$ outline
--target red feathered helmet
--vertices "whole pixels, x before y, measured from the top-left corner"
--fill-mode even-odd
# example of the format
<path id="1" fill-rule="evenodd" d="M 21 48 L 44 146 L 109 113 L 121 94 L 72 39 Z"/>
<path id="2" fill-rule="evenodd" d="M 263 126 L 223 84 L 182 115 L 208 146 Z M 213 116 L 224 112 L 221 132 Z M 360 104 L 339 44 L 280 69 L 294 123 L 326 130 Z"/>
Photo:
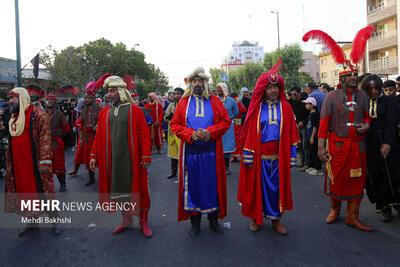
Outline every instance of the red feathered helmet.
<path id="1" fill-rule="evenodd" d="M 55 95 L 51 93 L 52 94 L 49 94 L 46 98 L 46 99 L 50 98 L 54 98 L 52 99 L 57 100 L 56 95 Z"/>
<path id="2" fill-rule="evenodd" d="M 35 85 L 29 85 L 27 88 L 28 93 L 29 95 L 34 94 L 38 96 L 39 98 L 43 98 L 45 95 L 46 94 L 44 89 L 39 86 Z"/>
<path id="3" fill-rule="evenodd" d="M 85 96 L 89 96 L 95 98 L 96 96 L 95 97 L 95 92 L 92 90 L 94 89 L 88 88 L 87 87 Z"/>
<path id="4" fill-rule="evenodd" d="M 303 37 L 303 41 L 306 42 L 310 39 L 316 39 L 323 43 L 325 47 L 330 49 L 334 59 L 337 64 L 341 64 L 343 66 L 339 73 L 339 77 L 346 75 L 351 75 L 358 74 L 358 65 L 362 60 L 364 56 L 365 48 L 367 41 L 371 36 L 374 31 L 374 28 L 371 24 L 358 32 L 352 44 L 352 50 L 350 56 L 351 61 L 348 59 L 346 59 L 346 55 L 342 49 L 331 36 L 324 32 L 319 30 L 313 30 L 306 33 Z"/>

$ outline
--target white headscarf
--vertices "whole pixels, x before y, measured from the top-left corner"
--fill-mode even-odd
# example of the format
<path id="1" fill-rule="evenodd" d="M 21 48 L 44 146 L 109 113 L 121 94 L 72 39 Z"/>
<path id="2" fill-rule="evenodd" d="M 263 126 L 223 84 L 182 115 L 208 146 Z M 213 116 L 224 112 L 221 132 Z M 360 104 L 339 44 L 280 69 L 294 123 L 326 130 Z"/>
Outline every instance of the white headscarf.
<path id="1" fill-rule="evenodd" d="M 9 122 L 9 131 L 12 137 L 16 137 L 21 135 L 23 133 L 25 126 L 25 110 L 29 107 L 30 103 L 30 98 L 28 93 L 26 89 L 21 87 L 17 87 L 17 88 L 12 89 L 9 94 L 10 95 L 16 94 L 19 98 L 19 113 L 17 114 L 13 113 Z"/>
<path id="2" fill-rule="evenodd" d="M 249 92 L 248 88 L 244 87 L 241 89 L 241 91 L 239 97 L 240 101 L 242 101 L 244 92 Z"/>
<path id="3" fill-rule="evenodd" d="M 225 97 L 229 96 L 229 90 L 227 86 L 224 82 L 221 82 L 217 84 L 217 87 L 220 87 L 222 90 L 224 94 L 224 98 Z"/>

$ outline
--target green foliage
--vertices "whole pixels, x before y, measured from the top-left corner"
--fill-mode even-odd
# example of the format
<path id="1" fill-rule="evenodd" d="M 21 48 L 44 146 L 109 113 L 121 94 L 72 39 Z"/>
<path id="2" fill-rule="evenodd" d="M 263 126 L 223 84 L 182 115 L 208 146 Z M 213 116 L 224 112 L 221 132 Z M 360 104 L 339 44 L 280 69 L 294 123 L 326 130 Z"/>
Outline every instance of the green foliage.
<path id="1" fill-rule="evenodd" d="M 312 81 L 311 77 L 305 73 L 300 73 L 299 70 L 304 64 L 303 56 L 303 52 L 299 44 L 294 44 L 290 45 L 286 45 L 282 48 L 270 53 L 266 53 L 264 57 L 264 66 L 267 71 L 277 62 L 280 57 L 283 59 L 281 68 L 285 70 L 279 73 L 284 79 L 285 83 L 285 87 L 288 89 L 294 86 L 301 86 L 308 82 Z"/>
<path id="2" fill-rule="evenodd" d="M 152 64 L 145 62 L 145 55 L 141 52 L 134 49 L 128 49 L 125 44 L 121 43 L 113 44 L 107 39 L 102 38 L 77 47 L 70 46 L 65 49 L 58 51 L 49 46 L 46 51 L 42 51 L 41 56 L 41 64 L 45 65 L 50 71 L 56 81 L 60 84 L 69 84 L 83 88 L 88 81 L 96 80 L 104 74 L 109 73 L 123 77 L 126 73 L 138 80 L 142 81 L 143 87 L 150 91 L 155 91 L 161 95 L 168 90 L 168 79 L 163 72 Z"/>
<path id="3" fill-rule="evenodd" d="M 248 90 L 253 90 L 257 81 L 259 77 L 265 70 L 263 65 L 258 63 L 254 63 L 250 62 L 252 63 L 247 63 L 241 67 L 235 70 L 229 72 L 229 76 L 228 79 L 229 83 L 229 87 L 232 92 L 240 93 L 241 88 L 246 87 L 250 89 Z"/>
<path id="4" fill-rule="evenodd" d="M 210 70 L 211 78 L 212 82 L 210 83 L 210 87 L 214 89 L 215 89 L 217 84 L 220 82 L 222 82 L 222 75 L 225 74 L 226 74 L 226 72 L 220 69 L 216 68 L 211 68 Z"/>

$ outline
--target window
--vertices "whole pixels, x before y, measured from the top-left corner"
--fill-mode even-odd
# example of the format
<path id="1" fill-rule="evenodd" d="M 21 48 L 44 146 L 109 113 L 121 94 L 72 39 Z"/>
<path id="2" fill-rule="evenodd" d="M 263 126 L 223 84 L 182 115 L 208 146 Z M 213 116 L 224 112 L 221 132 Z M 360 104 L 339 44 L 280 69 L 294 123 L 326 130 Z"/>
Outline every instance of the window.
<path id="1" fill-rule="evenodd" d="M 305 60 L 304 62 L 304 66 L 309 66 L 309 60 Z"/>
<path id="2" fill-rule="evenodd" d="M 326 65 L 327 63 L 327 59 L 321 59 L 321 65 Z"/>
<path id="3" fill-rule="evenodd" d="M 239 53 L 239 57 L 242 57 L 242 55 L 243 54 Z"/>
<path id="4" fill-rule="evenodd" d="M 386 6 L 386 0 L 378 0 L 378 8 L 382 9 L 383 8 Z"/>
<path id="5" fill-rule="evenodd" d="M 258 57 L 258 53 L 255 53 L 255 57 Z"/>
<path id="6" fill-rule="evenodd" d="M 321 75 L 321 77 L 322 79 L 327 78 L 327 73 L 326 72 L 322 72 Z"/>
<path id="7" fill-rule="evenodd" d="M 339 75 L 339 70 L 336 70 L 335 73 L 335 77 L 338 77 Z"/>

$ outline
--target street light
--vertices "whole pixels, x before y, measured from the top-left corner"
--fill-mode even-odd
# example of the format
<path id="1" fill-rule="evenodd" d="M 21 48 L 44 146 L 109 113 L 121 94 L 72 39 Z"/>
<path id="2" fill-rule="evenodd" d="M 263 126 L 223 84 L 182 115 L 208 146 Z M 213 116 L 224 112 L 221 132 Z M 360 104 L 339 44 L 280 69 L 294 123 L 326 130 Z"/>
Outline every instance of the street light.
<path id="1" fill-rule="evenodd" d="M 16 37 L 16 44 L 17 64 L 17 83 L 20 88 L 22 86 L 22 82 L 21 63 L 21 59 L 20 40 L 19 19 L 19 9 L 18 0 L 15 0 L 15 17 Z"/>
<path id="2" fill-rule="evenodd" d="M 279 25 L 279 12 L 277 11 L 271 11 L 269 12 L 273 13 L 277 15 L 277 25 L 278 41 L 278 49 L 280 49 L 280 40 Z"/>

